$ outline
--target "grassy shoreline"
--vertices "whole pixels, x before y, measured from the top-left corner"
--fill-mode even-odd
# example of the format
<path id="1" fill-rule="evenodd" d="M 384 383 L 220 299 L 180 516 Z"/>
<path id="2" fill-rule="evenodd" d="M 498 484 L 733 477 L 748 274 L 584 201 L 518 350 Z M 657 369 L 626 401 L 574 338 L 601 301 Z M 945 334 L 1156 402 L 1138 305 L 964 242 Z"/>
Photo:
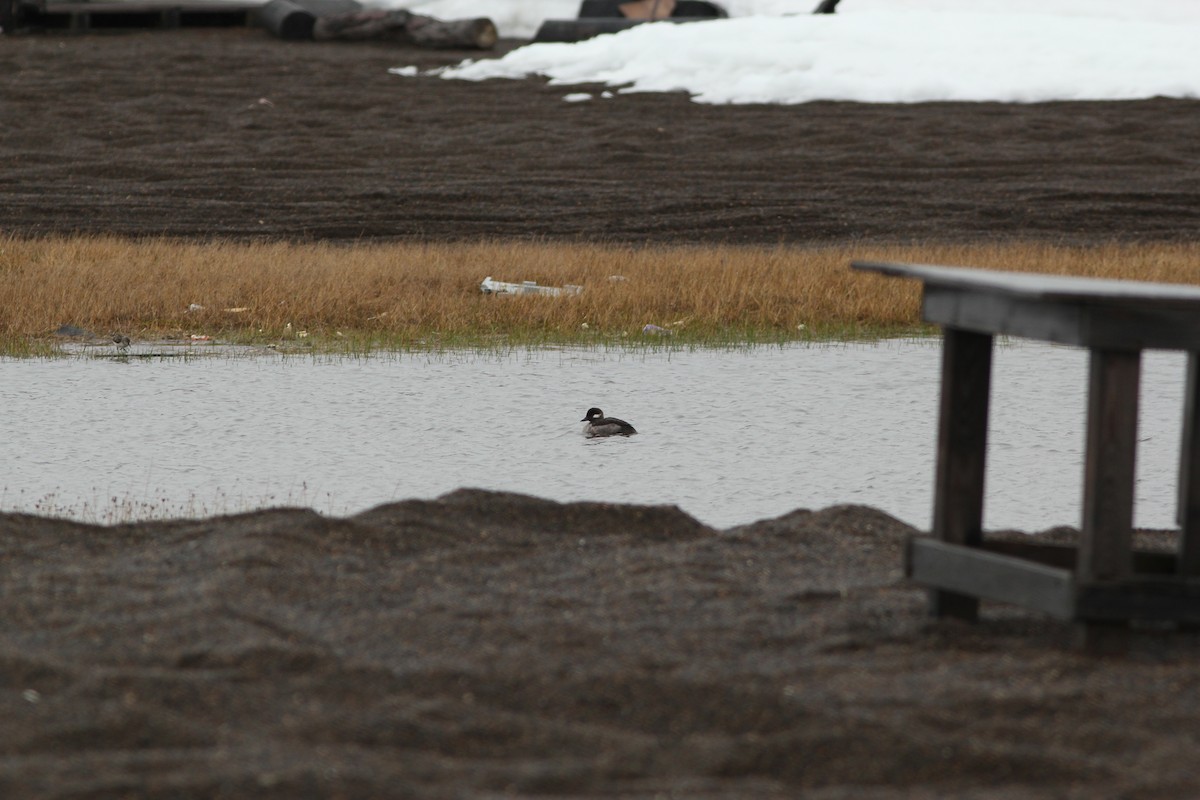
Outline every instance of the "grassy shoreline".
<path id="1" fill-rule="evenodd" d="M 0 355 L 45 355 L 55 352 L 58 327 L 72 324 L 104 338 L 118 330 L 138 341 L 208 337 L 233 344 L 285 344 L 320 352 L 591 344 L 605 346 L 644 342 L 715 346 L 898 336 L 920 333 L 918 284 L 850 271 L 852 259 L 892 260 L 1200 285 L 1200 244 L 1107 244 L 1084 248 L 1038 244 L 773 247 L 630 246 L 533 242 L 420 243 L 234 243 L 80 236 L 38 239 L 0 238 Z M 484 277 L 507 282 L 535 281 L 542 286 L 582 285 L 578 296 L 487 296 L 479 290 Z"/>

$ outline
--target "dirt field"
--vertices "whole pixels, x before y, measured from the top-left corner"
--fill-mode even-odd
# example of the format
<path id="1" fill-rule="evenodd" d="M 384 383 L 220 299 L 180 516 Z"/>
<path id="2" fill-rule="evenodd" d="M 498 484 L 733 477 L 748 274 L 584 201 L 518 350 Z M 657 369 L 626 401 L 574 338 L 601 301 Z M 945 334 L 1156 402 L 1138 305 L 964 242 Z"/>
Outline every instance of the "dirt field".
<path id="1" fill-rule="evenodd" d="M 408 502 L 337 521 L 302 511 L 273 511 L 236 518 L 100 529 L 32 517 L 0 514 L 0 798 L 485 798 L 502 796 L 664 798 L 1179 798 L 1200 796 L 1200 645 L 1193 636 L 1147 637 L 1128 656 L 1100 658 L 1070 647 L 1071 628 L 1015 609 L 987 606 L 981 625 L 929 622 L 922 593 L 901 579 L 901 549 L 910 529 L 868 508 L 830 508 L 728 532 L 711 531 L 675 510 L 558 504 L 466 491 L 432 502 Z M 1200 102 L 1161 100 L 1119 104 L 701 107 L 680 96 L 639 96 L 573 105 L 540 81 L 475 84 L 388 75 L 387 67 L 452 63 L 464 54 L 430 54 L 380 45 L 284 44 L 254 30 L 0 38 L 2 230 L 19 234 L 83 231 L 194 237 L 391 238 L 555 237 L 638 242 L 787 242 L 1034 239 L 1043 241 L 1196 240 L 1200 234 Z"/>
<path id="2" fill-rule="evenodd" d="M 455 63 L 471 53 L 430 53 L 384 44 L 284 43 L 257 29 L 120 35 L 11 37 L 0 39 L 0 94 L 4 110 L 0 227 L 14 232 L 101 231 L 138 235 L 415 238 L 544 237 L 629 241 L 787 242 L 1033 239 L 1081 244 L 1099 240 L 1194 240 L 1200 237 L 1200 101 L 1155 100 L 1125 103 L 863 105 L 823 103 L 791 107 L 712 107 L 693 104 L 683 95 L 639 95 L 570 105 L 561 98 L 577 88 L 547 86 L 540 80 L 475 83 L 389 75 L 388 67 Z"/>
<path id="3" fill-rule="evenodd" d="M 433 502 L 406 502 L 336 521 L 303 511 L 274 511 L 227 519 L 100 529 L 0 514 L 0 796 L 16 798 L 476 798 L 510 796 L 662 798 L 1185 798 L 1200 792 L 1195 755 L 1200 744 L 1200 685 L 1195 641 L 1148 643 L 1131 656 L 1099 659 L 1071 650 L 1066 627 L 1009 609 L 986 608 L 987 622 L 974 627 L 927 621 L 923 593 L 903 583 L 899 563 L 908 528 L 869 508 L 834 508 L 725 532 L 710 531 L 675 509 L 556 504 L 517 496 L 463 491 Z"/>

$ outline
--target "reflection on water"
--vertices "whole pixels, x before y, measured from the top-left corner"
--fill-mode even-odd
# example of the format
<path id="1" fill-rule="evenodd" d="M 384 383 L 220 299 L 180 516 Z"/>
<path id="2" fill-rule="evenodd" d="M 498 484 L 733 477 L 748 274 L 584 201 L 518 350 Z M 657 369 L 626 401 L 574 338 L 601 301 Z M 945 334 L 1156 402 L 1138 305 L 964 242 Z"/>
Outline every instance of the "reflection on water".
<path id="1" fill-rule="evenodd" d="M 0 508 L 107 521 L 129 517 L 201 515 L 272 505 L 308 505 L 328 514 L 349 514 L 390 500 L 433 497 L 462 486 L 517 491 L 554 499 L 676 504 L 710 525 L 726 527 L 794 510 L 849 502 L 873 505 L 920 527 L 929 527 L 940 353 L 937 340 L 798 346 L 737 351 L 627 352 L 540 350 L 506 354 L 381 355 L 355 359 L 254 358 L 0 360 L 0 448 Z M 1074 349 L 1015 342 L 997 349 L 985 525 L 1032 530 L 1079 521 L 1087 354 Z M 1150 353 L 1144 367 L 1138 478 L 1138 525 L 1171 526 L 1184 372 L 1182 356 Z M 633 438 L 584 440 L 578 421 L 591 405 L 632 422 L 641 433 Z"/>

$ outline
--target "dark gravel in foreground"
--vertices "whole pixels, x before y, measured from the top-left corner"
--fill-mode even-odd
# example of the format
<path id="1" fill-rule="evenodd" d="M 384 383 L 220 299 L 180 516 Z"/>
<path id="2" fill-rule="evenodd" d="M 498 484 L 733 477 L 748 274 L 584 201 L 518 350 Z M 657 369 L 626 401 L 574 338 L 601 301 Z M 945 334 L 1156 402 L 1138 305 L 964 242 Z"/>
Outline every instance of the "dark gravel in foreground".
<path id="1" fill-rule="evenodd" d="M 597 797 L 1039 798 L 1190 797 L 1200 793 L 1195 754 L 1200 743 L 1200 684 L 1194 639 L 1157 640 L 1120 659 L 1086 656 L 1068 646 L 1069 628 L 1013 609 L 987 606 L 979 626 L 929 622 L 922 593 L 900 575 L 902 543 L 914 531 L 877 511 L 855 506 L 805 512 L 725 532 L 708 529 L 674 508 L 552 503 L 516 495 L 461 491 L 435 501 L 409 501 L 338 521 L 295 509 L 210 520 L 98 528 L 24 516 L 0 515 L 0 792 L 5 797 L 481 798 L 502 796 Z"/>

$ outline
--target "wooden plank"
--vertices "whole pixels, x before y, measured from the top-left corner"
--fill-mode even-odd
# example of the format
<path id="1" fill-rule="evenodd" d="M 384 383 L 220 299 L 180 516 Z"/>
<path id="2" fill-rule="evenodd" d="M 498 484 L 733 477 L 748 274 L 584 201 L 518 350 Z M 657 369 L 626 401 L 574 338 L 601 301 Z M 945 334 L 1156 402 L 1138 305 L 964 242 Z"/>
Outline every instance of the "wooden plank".
<path id="1" fill-rule="evenodd" d="M 988 551 L 1025 559 L 1042 564 L 1070 570 L 1074 570 L 1077 562 L 1077 546 L 1045 543 L 1034 540 L 1027 542 L 1007 540 L 985 540 L 981 546 Z M 1176 574 L 1178 570 L 1178 559 L 1175 554 L 1157 551 L 1134 550 L 1132 554 L 1133 572 L 1137 575 L 1167 576 Z"/>
<path id="2" fill-rule="evenodd" d="M 941 542 L 931 538 L 917 537 L 910 540 L 906 568 L 908 576 L 916 582 L 945 592 L 1015 604 L 1067 620 L 1075 616 L 1075 583 L 1073 573 L 1068 569 L 1047 566 L 1024 559 L 976 548 Z"/>
<path id="3" fill-rule="evenodd" d="M 8 33 L 15 29 L 18 16 L 18 6 L 19 0 L 0 0 L 0 32 L 4 33 Z"/>
<path id="4" fill-rule="evenodd" d="M 1003 293 L 968 291 L 959 288 L 927 285 L 924 290 L 922 306 L 922 319 L 932 323 L 985 333 L 1015 335 L 1038 340 L 1073 345 L 1083 345 L 1084 324 L 1078 309 L 1068 305 L 1032 301 Z"/>
<path id="5" fill-rule="evenodd" d="M 1075 604 L 1078 618 L 1096 622 L 1115 622 L 1131 620 L 1172 622 L 1191 624 L 1200 623 L 1200 580 L 1174 577 L 1157 579 L 1141 578 L 1128 579 L 1116 582 L 1104 582 L 1077 585 Z"/>
<path id="6" fill-rule="evenodd" d="M 1133 620 L 1200 623 L 1200 579 L 1182 579 L 1175 577 L 1131 577 L 1116 581 L 1078 583 L 1069 569 L 1037 563 L 1024 558 L 986 549 L 944 543 L 928 537 L 914 537 L 908 544 L 906 572 L 910 579 L 923 585 L 957 593 L 969 593 L 975 597 L 1014 604 L 1066 620 L 1076 619 L 1088 622 L 1113 623 Z"/>
<path id="7" fill-rule="evenodd" d="M 944 333 L 937 458 L 933 518 L 933 535 L 942 542 L 977 546 L 982 540 L 982 527 L 987 426 L 993 340 L 989 335 L 947 328 Z M 969 595 L 939 591 L 931 593 L 931 612 L 935 615 L 975 619 L 979 601 Z"/>
<path id="8" fill-rule="evenodd" d="M 857 260 L 852 262 L 852 268 L 896 277 L 915 278 L 932 285 L 984 292 L 996 291 L 1042 301 L 1083 302 L 1117 307 L 1174 308 L 1195 312 L 1200 310 L 1200 286 L 1066 276 L 933 265 Z"/>
<path id="9" fill-rule="evenodd" d="M 855 261 L 854 268 L 925 280 L 922 315 L 927 322 L 979 332 L 1010 335 L 1079 346 L 1118 350 L 1137 350 L 1150 348 L 1200 350 L 1200 290 L 1195 287 L 978 270 L 957 268 Z"/>
<path id="10" fill-rule="evenodd" d="M 48 3 L 39 8 L 36 19 L 39 26 L 64 29 L 76 33 L 83 33 L 96 29 L 118 30 L 123 29 L 172 29 L 191 26 L 242 26 L 248 24 L 256 5 L 215 2 L 211 3 L 197 2 L 183 3 L 150 2 L 66 2 Z"/>
<path id="11" fill-rule="evenodd" d="M 1034 541 L 1022 542 L 1007 540 L 984 540 L 980 547 L 990 552 L 1023 559 L 1044 565 L 1074 571 L 1077 557 L 1077 548 L 1072 545 L 1047 544 Z"/>
<path id="12" fill-rule="evenodd" d="M 1085 347 L 1122 350 L 1200 348 L 1200 317 L 1197 313 L 1172 309 L 1150 310 L 1026 298 L 1002 292 L 989 292 L 937 286 L 926 286 L 921 315 L 928 322 L 982 332 L 1020 336 L 1038 340 Z"/>
<path id="13" fill-rule="evenodd" d="M 1082 583 L 1124 578 L 1132 573 L 1132 532 L 1140 353 L 1093 350 L 1090 359 L 1082 529 L 1077 573 Z"/>

